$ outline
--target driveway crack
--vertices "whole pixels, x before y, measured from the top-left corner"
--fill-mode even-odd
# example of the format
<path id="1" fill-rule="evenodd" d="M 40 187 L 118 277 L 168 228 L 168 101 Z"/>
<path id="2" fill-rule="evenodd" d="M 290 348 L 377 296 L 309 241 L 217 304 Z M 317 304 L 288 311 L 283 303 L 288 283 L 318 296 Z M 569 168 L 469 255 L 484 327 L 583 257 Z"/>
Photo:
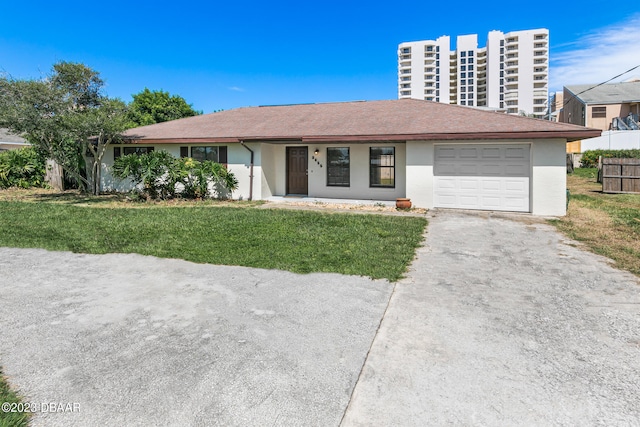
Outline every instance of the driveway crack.
<path id="1" fill-rule="evenodd" d="M 351 391 L 348 403 L 343 413 L 340 421 L 339 426 L 342 426 L 346 415 L 350 408 L 352 403 L 354 394 L 357 387 L 360 382 L 365 367 L 367 363 L 373 346 L 376 340 L 382 324 L 386 316 L 392 299 L 395 294 L 396 288 L 398 282 L 394 282 L 393 287 L 388 300 L 384 311 L 377 326 L 376 331 L 369 347 L 365 358 L 359 372 L 358 377 Z"/>

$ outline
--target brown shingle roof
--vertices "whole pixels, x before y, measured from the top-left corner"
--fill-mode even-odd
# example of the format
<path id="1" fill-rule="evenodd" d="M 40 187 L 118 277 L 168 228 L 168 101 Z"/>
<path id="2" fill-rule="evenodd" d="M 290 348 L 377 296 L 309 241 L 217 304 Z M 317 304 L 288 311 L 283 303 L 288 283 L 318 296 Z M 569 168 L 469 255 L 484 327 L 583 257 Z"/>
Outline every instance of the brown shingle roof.
<path id="1" fill-rule="evenodd" d="M 585 138 L 600 136 L 601 131 L 570 124 L 553 122 L 421 100 L 403 99 L 396 100 L 253 107 L 241 108 L 187 118 L 131 129 L 125 135 L 139 142 L 156 142 L 160 143 L 266 141 L 290 140 L 299 141 L 380 141 L 403 140 L 501 139 L 566 138 L 570 141 Z"/>

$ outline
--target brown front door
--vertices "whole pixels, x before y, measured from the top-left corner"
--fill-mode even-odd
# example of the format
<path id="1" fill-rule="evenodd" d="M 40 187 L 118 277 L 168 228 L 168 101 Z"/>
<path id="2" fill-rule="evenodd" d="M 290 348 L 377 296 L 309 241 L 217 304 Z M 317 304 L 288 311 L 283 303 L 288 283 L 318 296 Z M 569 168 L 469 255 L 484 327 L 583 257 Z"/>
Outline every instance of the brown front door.
<path id="1" fill-rule="evenodd" d="M 287 194 L 293 194 L 308 195 L 308 147 L 287 147 Z"/>

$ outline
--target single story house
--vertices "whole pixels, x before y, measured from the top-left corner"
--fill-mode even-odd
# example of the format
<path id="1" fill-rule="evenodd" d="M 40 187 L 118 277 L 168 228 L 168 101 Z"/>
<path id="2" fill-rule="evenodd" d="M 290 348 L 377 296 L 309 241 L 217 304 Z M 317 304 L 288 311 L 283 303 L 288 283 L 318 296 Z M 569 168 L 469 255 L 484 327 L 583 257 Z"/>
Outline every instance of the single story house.
<path id="1" fill-rule="evenodd" d="M 257 200 L 289 195 L 313 197 L 376 200 L 391 200 L 408 197 L 417 208 L 453 208 L 527 212 L 537 215 L 562 216 L 566 210 L 566 167 L 565 148 L 566 142 L 600 135 L 601 131 L 576 125 L 546 121 L 421 100 L 392 100 L 249 107 L 197 116 L 131 129 L 125 133 L 130 143 L 114 146 L 105 154 L 102 190 L 126 190 L 126 184 L 113 179 L 109 171 L 115 157 L 124 154 L 163 149 L 174 155 L 212 160 L 226 164 L 239 180 L 239 188 L 233 192 L 233 198 Z"/>
<path id="2" fill-rule="evenodd" d="M 5 151 L 16 149 L 23 148 L 30 145 L 25 139 L 19 136 L 12 134 L 9 130 L 4 128 L 0 128 L 0 152 Z"/>

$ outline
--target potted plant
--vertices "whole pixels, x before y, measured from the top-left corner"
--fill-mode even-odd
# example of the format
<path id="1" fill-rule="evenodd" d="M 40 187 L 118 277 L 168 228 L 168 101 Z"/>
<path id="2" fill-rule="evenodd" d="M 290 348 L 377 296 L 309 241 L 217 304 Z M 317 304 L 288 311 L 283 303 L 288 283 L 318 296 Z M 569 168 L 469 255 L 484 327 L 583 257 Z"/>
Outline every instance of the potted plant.
<path id="1" fill-rule="evenodd" d="M 410 198 L 397 198 L 396 201 L 396 208 L 399 209 L 410 209 L 412 205 Z"/>

